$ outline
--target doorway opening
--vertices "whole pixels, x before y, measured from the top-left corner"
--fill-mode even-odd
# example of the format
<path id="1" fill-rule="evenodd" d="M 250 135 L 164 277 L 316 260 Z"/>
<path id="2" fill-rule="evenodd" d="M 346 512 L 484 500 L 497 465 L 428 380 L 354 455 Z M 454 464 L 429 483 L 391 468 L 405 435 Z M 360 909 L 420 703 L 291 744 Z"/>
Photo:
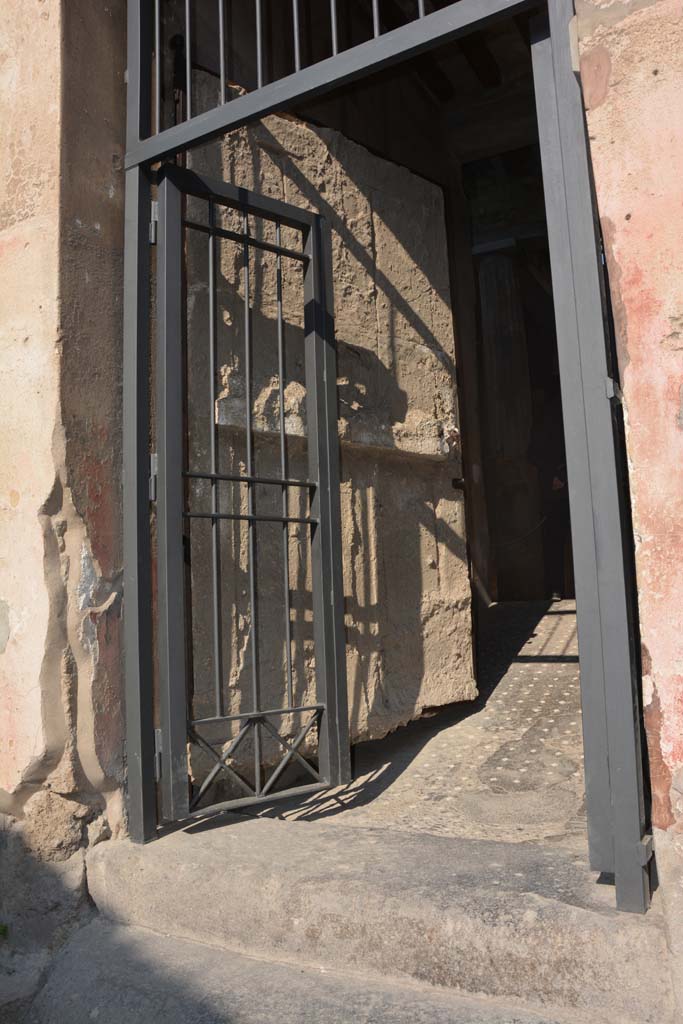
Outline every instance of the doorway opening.
<path id="1" fill-rule="evenodd" d="M 623 906 L 645 908 L 649 846 L 642 846 L 645 814 L 625 552 L 628 523 L 618 491 L 614 379 L 598 390 L 594 383 L 611 375 L 606 353 L 594 340 L 606 335 L 581 99 L 566 43 L 571 0 L 546 8 L 521 0 L 487 0 L 486 19 L 472 0 L 425 5 L 372 4 L 371 36 L 356 39 L 357 4 L 305 5 L 309 39 L 323 45 L 325 16 L 331 17 L 330 47 L 303 57 L 298 0 L 292 6 L 294 69 L 273 64 L 288 35 L 262 31 L 271 6 L 255 5 L 255 44 L 239 51 L 254 58 L 233 82 L 236 34 L 227 31 L 219 3 L 217 32 L 203 35 L 190 5 L 168 4 L 185 30 L 184 48 L 175 32 L 162 62 L 163 28 L 134 4 L 129 42 L 134 74 L 129 94 L 140 117 L 129 125 L 128 199 L 139 204 L 127 234 L 127 294 L 126 347 L 129 385 L 128 448 L 144 458 L 146 410 L 138 411 L 139 375 L 145 377 L 148 263 L 143 249 L 145 196 L 168 174 L 151 170 L 155 159 L 178 158 L 190 172 L 234 183 L 245 198 L 260 192 L 327 217 L 333 234 L 328 293 L 347 321 L 336 345 L 349 370 L 339 381 L 349 394 L 346 422 L 340 422 L 351 501 L 350 523 L 361 522 L 372 543 L 365 549 L 353 529 L 325 566 L 333 586 L 322 594 L 329 638 L 339 655 L 342 552 L 356 561 L 346 612 L 359 740 L 372 737 L 373 720 L 384 734 L 428 709 L 471 698 L 460 672 L 473 681 L 470 572 L 478 599 L 488 608 L 571 593 L 567 541 L 551 544 L 566 528 L 566 513 L 551 515 L 565 489 L 554 370 L 543 324 L 544 243 L 530 189 L 528 209 L 514 193 L 542 156 L 553 279 L 582 636 L 581 700 L 584 706 L 591 866 L 622 878 Z M 149 580 L 132 578 L 138 600 L 128 618 L 131 751 L 147 746 L 153 709 L 141 676 L 152 660 L 145 600 Z M 186 772 L 186 690 L 169 658 L 170 669 L 160 688 L 174 714 L 159 729 L 163 759 Z M 133 831 L 144 839 L 155 829 L 154 791 L 142 759 L 142 779 L 133 778 Z M 131 570 L 149 546 L 140 514 L 139 476 L 129 488 L 127 564 Z M 252 403 L 248 356 L 220 376 L 224 400 L 242 393 Z M 512 196 L 506 217 L 490 220 L 493 180 Z M 359 449 L 375 453 L 376 479 L 350 471 Z M 341 685 L 330 707 L 339 728 L 347 723 Z M 238 629 L 249 635 L 259 615 L 253 600 Z M 359 326 L 374 327 L 374 345 L 354 344 Z M 332 306 L 315 300 L 311 308 L 329 325 Z M 496 429 L 484 428 L 483 405 L 492 401 Z M 217 764 L 233 749 L 229 737 L 218 741 Z M 386 686 L 407 671 L 411 686 Z M 516 339 L 526 344 L 527 378 Z M 248 229 L 232 240 L 251 247 Z M 318 651 L 305 668 L 318 675 Z M 156 39 L 156 62 L 145 48 Z M 169 64 L 173 89 L 163 88 Z M 287 421 L 286 394 L 278 409 Z M 213 402 L 212 427 L 221 425 Z M 624 719 L 625 700 L 635 714 Z"/>
<path id="2" fill-rule="evenodd" d="M 330 224 L 338 369 L 346 644 L 351 740 L 356 749 L 355 781 L 332 798 L 335 806 L 395 807 L 400 818 L 407 814 L 406 790 L 438 735 L 444 769 L 438 827 L 425 818 L 422 826 L 478 834 L 510 822 L 510 839 L 577 831 L 582 799 L 581 733 L 569 515 L 555 321 L 533 80 L 529 17 L 519 16 L 319 100 L 189 154 L 187 167 L 322 213 Z M 254 344 L 252 382 L 246 381 L 237 345 L 223 359 L 221 336 L 239 326 L 245 295 L 237 260 L 218 258 L 216 439 L 228 449 L 232 472 L 240 462 L 239 443 L 228 439 L 229 413 L 253 387 L 255 450 L 267 445 L 267 415 L 280 413 L 288 444 L 295 442 L 303 406 L 266 354 L 275 308 L 267 293 L 269 255 L 257 254 L 250 275 Z M 296 705 L 310 705 L 305 570 L 284 596 L 300 616 L 285 614 L 289 637 L 284 657 L 273 626 L 270 568 L 283 575 L 265 540 L 259 540 L 259 593 L 230 595 L 245 571 L 241 544 L 220 607 L 235 637 L 249 638 L 250 607 L 273 648 L 260 665 L 262 688 L 293 661 Z M 212 611 L 202 600 L 197 556 L 189 574 L 195 629 L 191 645 L 194 703 L 213 695 L 218 667 L 197 624 Z M 221 771 L 201 777 L 201 757 L 195 751 L 192 804 L 208 807 L 238 793 Z M 207 269 L 186 249 L 186 277 L 197 281 L 188 320 L 188 353 L 202 338 L 201 280 Z M 194 101 L 210 107 L 209 53 L 198 59 L 193 80 Z M 237 667 L 222 700 L 253 671 L 253 656 L 224 657 Z M 296 800 L 296 815 L 324 815 L 328 797 Z M 285 790 L 308 781 L 305 768 L 290 759 Z M 215 532 L 223 574 L 232 547 L 225 527 Z M 212 746 L 223 758 L 240 731 L 223 738 L 218 730 Z M 289 345 L 301 328 L 286 314 Z M 228 768 L 244 772 L 237 755 L 229 753 Z M 541 808 L 551 806 L 560 819 L 545 820 Z M 288 813 L 280 800 L 272 813 Z M 377 757 L 391 766 L 378 772 Z"/>

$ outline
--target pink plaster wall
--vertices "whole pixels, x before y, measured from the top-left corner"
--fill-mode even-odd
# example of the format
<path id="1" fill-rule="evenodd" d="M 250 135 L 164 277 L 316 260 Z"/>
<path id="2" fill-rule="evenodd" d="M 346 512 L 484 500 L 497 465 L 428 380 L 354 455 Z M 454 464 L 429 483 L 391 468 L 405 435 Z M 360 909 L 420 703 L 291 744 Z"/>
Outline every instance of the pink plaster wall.
<path id="1" fill-rule="evenodd" d="M 643 658 L 644 703 L 654 798 L 654 825 L 683 831 L 683 476 L 683 0 L 608 4 L 603 0 L 585 0 L 579 7 L 581 42 L 581 69 L 601 221 L 605 240 L 616 319 L 625 409 L 636 549 Z"/>

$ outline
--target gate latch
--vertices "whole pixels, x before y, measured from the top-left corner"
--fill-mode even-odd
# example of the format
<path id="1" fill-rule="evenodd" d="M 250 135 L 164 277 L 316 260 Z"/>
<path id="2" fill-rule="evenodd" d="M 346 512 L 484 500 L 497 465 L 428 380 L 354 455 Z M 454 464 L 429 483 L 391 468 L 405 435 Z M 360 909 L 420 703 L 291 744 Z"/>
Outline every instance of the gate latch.
<path id="1" fill-rule="evenodd" d="M 154 731 L 154 775 L 156 783 L 160 782 L 162 773 L 162 733 L 161 729 L 157 728 Z"/>
<path id="2" fill-rule="evenodd" d="M 149 229 L 149 238 L 150 244 L 155 245 L 157 242 L 157 231 L 159 216 L 159 206 L 158 201 L 151 201 L 151 209 Z"/>
<path id="3" fill-rule="evenodd" d="M 150 502 L 157 502 L 158 457 L 157 453 L 151 453 L 150 456 L 149 492 L 149 498 Z"/>

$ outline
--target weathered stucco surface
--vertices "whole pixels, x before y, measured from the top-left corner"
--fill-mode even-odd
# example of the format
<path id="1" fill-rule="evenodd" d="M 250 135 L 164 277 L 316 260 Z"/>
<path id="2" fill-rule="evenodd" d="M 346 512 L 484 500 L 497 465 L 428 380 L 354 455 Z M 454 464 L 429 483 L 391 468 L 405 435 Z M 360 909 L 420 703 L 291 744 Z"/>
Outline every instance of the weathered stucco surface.
<path id="1" fill-rule="evenodd" d="M 0 511 L 3 542 L 0 563 L 0 811 L 23 820 L 23 842 L 42 856 L 63 861 L 83 844 L 122 828 L 123 735 L 121 727 L 120 618 L 120 309 L 121 297 L 123 85 L 125 3 L 119 2 L 102 9 L 83 2 L 62 5 L 55 0 L 11 1 L 5 5 L 0 74 L 5 105 L 4 136 L 9 169 L 0 182 L 0 320 L 3 343 L 0 425 Z"/>
<path id="2" fill-rule="evenodd" d="M 683 546 L 683 236 L 683 3 L 679 0 L 657 0 L 611 3 L 602 0 L 583 0 L 579 6 L 581 66 L 600 216 L 605 240 L 616 321 L 624 401 L 637 563 L 640 621 L 643 646 L 644 703 L 654 801 L 653 815 L 656 826 L 683 829 L 683 574 L 680 569 Z"/>
<path id="3" fill-rule="evenodd" d="M 440 189 L 329 130 L 312 127 L 290 118 L 274 117 L 192 157 L 192 166 L 216 177 L 324 214 L 331 224 L 342 456 L 342 521 L 349 708 L 352 739 L 380 736 L 420 714 L 423 708 L 474 697 L 470 598 L 462 492 L 452 487 L 461 465 L 443 199 Z M 241 246 L 221 242 L 217 282 L 219 394 L 215 407 L 221 472 L 245 472 L 244 277 Z M 254 354 L 252 371 L 256 472 L 279 476 L 276 268 L 273 255 L 254 255 L 250 268 Z M 230 713 L 251 707 L 247 528 L 227 522 L 221 534 L 222 608 L 231 637 L 224 651 Z M 209 446 L 207 242 L 204 234 L 189 233 L 189 360 L 191 468 L 209 467 Z M 258 528 L 258 604 L 262 701 L 269 706 L 283 706 L 285 671 L 281 527 Z M 290 475 L 307 478 L 301 271 L 285 262 L 283 289 L 287 356 L 285 406 Z M 307 528 L 291 528 L 289 546 L 295 702 L 306 704 L 315 698 Z M 211 606 L 200 598 L 193 604 L 195 708 L 202 716 L 212 714 L 213 676 Z M 210 584 L 211 540 L 206 521 L 192 527 L 192 573 L 197 595 Z M 223 489 L 221 510 L 246 512 L 246 492 Z M 257 489 L 258 509 L 278 515 L 281 492 Z M 194 510 L 210 510 L 208 489 L 202 484 L 193 487 Z M 290 514 L 307 514 L 306 496 L 290 492 Z"/>

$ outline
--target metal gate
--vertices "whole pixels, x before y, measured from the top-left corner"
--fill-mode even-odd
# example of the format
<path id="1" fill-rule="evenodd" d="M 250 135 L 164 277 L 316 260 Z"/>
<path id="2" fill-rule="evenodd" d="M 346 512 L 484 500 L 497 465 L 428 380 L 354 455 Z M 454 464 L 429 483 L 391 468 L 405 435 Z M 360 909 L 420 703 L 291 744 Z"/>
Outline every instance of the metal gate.
<path id="1" fill-rule="evenodd" d="M 620 458 L 614 430 L 619 390 L 608 365 L 600 257 L 580 83 L 572 65 L 573 0 L 462 0 L 416 3 L 403 26 L 385 32 L 379 4 L 372 0 L 372 38 L 343 50 L 338 43 L 336 3 L 313 5 L 319 17 L 329 12 L 331 49 L 304 67 L 299 50 L 298 0 L 292 0 L 292 38 L 277 36 L 281 46 L 292 50 L 291 72 L 271 81 L 265 81 L 261 4 L 254 0 L 257 79 L 252 90 L 227 98 L 225 65 L 221 56 L 219 104 L 198 114 L 191 104 L 191 55 L 186 45 L 186 109 L 180 122 L 168 126 L 161 116 L 161 69 L 154 57 L 160 41 L 160 0 L 128 0 L 128 89 L 124 289 L 124 550 L 127 766 L 130 832 L 137 842 L 152 838 L 158 825 L 154 764 L 152 583 L 148 501 L 149 441 L 150 200 L 156 164 L 271 113 L 286 110 L 444 44 L 495 21 L 529 11 L 540 14 L 531 43 L 554 291 L 568 466 L 578 614 L 590 855 L 593 869 L 615 875 L 618 907 L 643 912 L 649 903 L 649 861 L 652 855 L 645 801 L 638 668 L 628 566 L 633 551 L 631 527 L 619 488 Z M 315 485 L 305 527 L 311 531 L 317 696 L 312 709 L 320 735 L 319 768 L 299 764 L 298 734 L 282 743 L 282 760 L 316 772 L 315 787 L 349 778 L 341 613 L 341 574 L 336 543 L 339 519 L 335 413 L 334 349 L 329 306 L 329 266 L 323 268 L 322 221 L 309 215 L 173 169 L 163 171 L 160 192 L 159 309 L 163 390 L 158 399 L 165 436 L 159 436 L 160 665 L 162 680 L 163 815 L 169 819 L 184 815 L 190 807 L 187 752 L 188 724 L 195 738 L 203 723 L 187 713 L 182 536 L 188 521 L 183 480 L 181 319 L 182 315 L 182 193 L 200 196 L 214 210 L 225 205 L 244 214 L 299 225 L 306 241 L 300 254 L 306 282 L 306 375 L 309 415 L 317 425 L 308 482 Z M 230 775 L 229 759 L 250 732 L 257 745 L 289 708 L 261 706 L 257 673 L 252 704 L 233 738 L 213 756 L 214 777 Z M 281 776 L 264 778 L 255 760 L 247 801 L 269 798 Z M 256 479 L 245 479 L 252 505 L 244 512 L 251 538 L 264 523 L 253 503 Z M 218 0 L 217 37 L 222 55 L 226 38 L 222 0 Z M 201 475 L 215 496 L 218 477 L 210 464 Z M 186 38 L 191 34 L 191 0 L 184 5 Z M 268 482 L 267 487 L 284 489 L 284 470 Z M 220 522 L 220 507 L 210 507 L 207 522 Z M 254 240 L 238 229 L 238 241 L 248 248 Z M 219 236 L 210 220 L 203 226 L 208 238 Z M 235 721 L 235 715 L 215 713 L 215 722 Z M 287 257 L 278 242 L 274 243 L 276 259 Z M 286 509 L 277 521 L 286 527 Z"/>
<path id="2" fill-rule="evenodd" d="M 341 600 L 339 493 L 335 345 L 325 268 L 324 224 L 319 216 L 173 166 L 161 170 L 158 193 L 157 293 L 157 514 L 161 819 L 172 822 L 204 808 L 242 806 L 314 791 L 349 780 L 350 771 Z M 294 553 L 304 547 L 312 600 L 313 673 L 294 685 L 290 552 L 294 530 L 300 534 Z M 294 438 L 287 414 L 288 347 L 300 342 L 304 401 Z M 256 415 L 255 365 L 261 357 L 273 361 L 276 375 L 270 421 Z M 262 321 L 255 329 L 258 278 L 275 285 L 271 337 Z M 239 616 L 245 653 L 229 684 L 227 621 Z M 260 584 L 280 587 L 282 619 L 259 622 Z M 240 371 L 220 393 L 220 343 L 228 345 Z M 262 665 L 262 638 L 266 633 L 277 664 Z M 244 577 L 232 591 L 234 607 L 225 608 L 225 580 Z M 193 322 L 185 313 L 200 295 L 208 300 Z M 190 302 L 188 276 L 193 258 L 200 274 Z M 227 265 L 237 269 L 235 285 L 228 293 L 223 273 Z M 296 460 L 304 472 L 291 473 L 290 441 L 298 441 Z M 266 529 L 271 536 L 258 571 L 259 548 Z M 198 614 L 211 627 L 202 633 L 193 622 Z M 278 572 L 274 580 L 274 530 L 277 534 Z"/>

